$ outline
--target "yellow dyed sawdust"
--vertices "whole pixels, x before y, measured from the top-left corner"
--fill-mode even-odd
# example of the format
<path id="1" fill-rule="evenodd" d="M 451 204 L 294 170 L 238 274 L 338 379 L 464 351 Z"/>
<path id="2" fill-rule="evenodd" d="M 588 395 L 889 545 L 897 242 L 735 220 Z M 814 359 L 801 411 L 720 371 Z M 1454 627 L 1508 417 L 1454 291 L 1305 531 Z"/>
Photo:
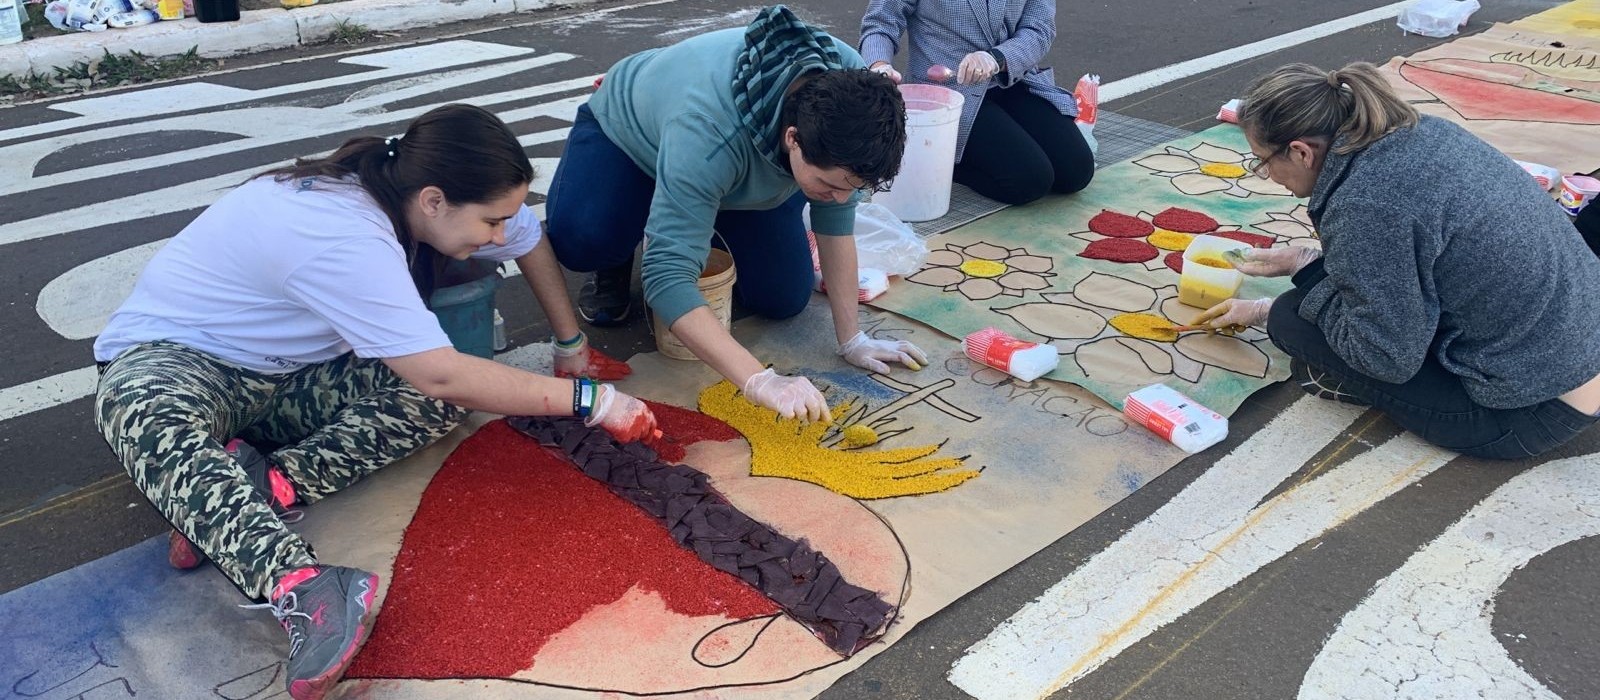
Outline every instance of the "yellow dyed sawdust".
<path id="1" fill-rule="evenodd" d="M 1226 260 L 1218 256 L 1212 255 L 1197 255 L 1191 262 L 1210 267 L 1224 269 L 1232 269 L 1233 265 Z"/>
<path id="2" fill-rule="evenodd" d="M 958 268 L 970 277 L 987 278 L 997 277 L 1007 272 L 1007 266 L 1002 262 L 983 259 L 972 259 L 963 262 Z"/>
<path id="3" fill-rule="evenodd" d="M 874 499 L 927 494 L 947 490 L 979 475 L 978 470 L 962 469 L 964 458 L 929 458 L 942 446 L 932 445 L 873 451 L 839 450 L 824 447 L 821 443 L 830 426 L 820 423 L 802 425 L 799 420 L 780 420 L 775 412 L 747 401 L 730 382 L 721 381 L 700 393 L 698 407 L 701 412 L 725 422 L 745 436 L 752 449 L 751 475 L 794 479 L 815 484 L 851 498 Z M 848 409 L 847 404 L 834 408 L 834 414 L 843 415 Z"/>
<path id="4" fill-rule="evenodd" d="M 853 448 L 870 446 L 878 443 L 879 438 L 876 432 L 869 426 L 861 424 L 856 424 L 846 427 L 842 432 L 844 445 Z"/>
<path id="5" fill-rule="evenodd" d="M 1126 313 L 1117 315 L 1109 320 L 1111 326 L 1126 336 L 1161 342 L 1175 342 L 1179 334 L 1173 323 L 1167 319 L 1156 315 L 1141 313 Z"/>
<path id="6" fill-rule="evenodd" d="M 1222 163 L 1204 163 L 1199 169 L 1201 173 L 1215 177 L 1235 179 L 1244 177 L 1247 171 L 1244 167 L 1238 164 Z"/>
<path id="7" fill-rule="evenodd" d="M 1147 237 L 1147 241 L 1152 245 L 1158 248 L 1171 251 L 1184 251 L 1195 240 L 1195 236 L 1191 234 L 1176 232 L 1164 229 L 1158 229 Z"/>

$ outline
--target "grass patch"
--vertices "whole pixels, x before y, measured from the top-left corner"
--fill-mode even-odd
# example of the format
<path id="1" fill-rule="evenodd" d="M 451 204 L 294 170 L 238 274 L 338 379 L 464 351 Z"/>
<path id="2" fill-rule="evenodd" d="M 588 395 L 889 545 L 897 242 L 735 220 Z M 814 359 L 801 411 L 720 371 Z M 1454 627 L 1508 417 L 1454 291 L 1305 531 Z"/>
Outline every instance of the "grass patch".
<path id="1" fill-rule="evenodd" d="M 359 45 L 376 37 L 375 32 L 366 26 L 347 19 L 340 19 L 323 43 L 330 44 Z"/>
<path id="2" fill-rule="evenodd" d="M 31 73 L 25 77 L 9 76 L 0 77 L 0 96 L 16 99 L 31 99 L 52 96 L 96 88 L 105 88 L 177 78 L 214 70 L 222 66 L 224 61 L 200 57 L 195 46 L 184 54 L 168 57 L 152 57 L 133 51 L 115 56 L 108 51 L 101 57 L 90 61 L 78 61 L 68 66 L 55 68 L 53 75 L 45 76 Z"/>

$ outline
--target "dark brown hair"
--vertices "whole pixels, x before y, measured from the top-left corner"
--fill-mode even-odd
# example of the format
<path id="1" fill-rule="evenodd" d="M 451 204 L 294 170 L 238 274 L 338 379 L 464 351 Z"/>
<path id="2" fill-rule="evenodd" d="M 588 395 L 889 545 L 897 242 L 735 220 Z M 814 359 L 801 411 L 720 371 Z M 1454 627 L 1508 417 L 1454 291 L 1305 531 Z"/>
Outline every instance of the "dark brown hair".
<path id="1" fill-rule="evenodd" d="M 296 160 L 295 164 L 261 173 L 281 181 L 308 178 L 342 179 L 354 175 L 388 216 L 402 245 L 410 248 L 414 241 L 404 215 L 407 200 L 425 187 L 437 186 L 452 205 L 488 202 L 516 187 L 531 183 L 534 175 L 532 164 L 512 131 L 495 114 L 473 105 L 453 104 L 435 108 L 411 121 L 402 137 L 395 139 L 367 136 L 350 139 L 328 157 Z"/>
<path id="2" fill-rule="evenodd" d="M 864 182 L 864 189 L 881 190 L 898 174 L 906 140 L 906 114 L 904 102 L 897 87 L 889 78 L 867 70 L 828 70 L 804 82 L 783 102 L 780 133 L 790 126 L 797 127 L 797 138 L 804 161 L 820 168 L 840 167 Z"/>

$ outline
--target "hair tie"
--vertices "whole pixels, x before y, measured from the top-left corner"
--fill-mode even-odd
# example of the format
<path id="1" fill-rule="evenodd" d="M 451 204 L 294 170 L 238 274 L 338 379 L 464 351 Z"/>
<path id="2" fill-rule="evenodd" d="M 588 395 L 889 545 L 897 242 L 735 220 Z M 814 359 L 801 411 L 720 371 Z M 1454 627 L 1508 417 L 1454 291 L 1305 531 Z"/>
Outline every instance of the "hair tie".
<path id="1" fill-rule="evenodd" d="M 397 143 L 401 140 L 397 137 L 390 137 L 385 139 L 385 143 L 388 148 L 387 155 L 392 158 L 396 156 Z"/>

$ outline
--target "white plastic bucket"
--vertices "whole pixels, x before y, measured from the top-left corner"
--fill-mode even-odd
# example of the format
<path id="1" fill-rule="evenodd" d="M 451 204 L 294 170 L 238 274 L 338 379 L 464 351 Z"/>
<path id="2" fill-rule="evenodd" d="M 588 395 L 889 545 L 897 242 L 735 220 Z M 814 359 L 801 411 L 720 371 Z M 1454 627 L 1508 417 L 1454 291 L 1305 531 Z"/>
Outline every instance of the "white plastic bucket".
<path id="1" fill-rule="evenodd" d="M 906 105 L 907 119 L 907 140 L 899 174 L 888 191 L 874 195 L 873 201 L 884 206 L 903 221 L 916 222 L 933 220 L 943 216 L 949 210 L 956 144 L 964 98 L 960 93 L 940 86 L 923 84 L 906 84 L 899 87 Z"/>
<path id="2" fill-rule="evenodd" d="M 699 289 L 714 315 L 725 330 L 731 328 L 732 290 L 737 277 L 733 259 L 725 250 L 712 248 L 698 282 Z M 698 360 L 692 351 L 674 336 L 658 315 L 651 313 L 652 325 L 658 349 L 664 356 L 681 360 Z"/>

